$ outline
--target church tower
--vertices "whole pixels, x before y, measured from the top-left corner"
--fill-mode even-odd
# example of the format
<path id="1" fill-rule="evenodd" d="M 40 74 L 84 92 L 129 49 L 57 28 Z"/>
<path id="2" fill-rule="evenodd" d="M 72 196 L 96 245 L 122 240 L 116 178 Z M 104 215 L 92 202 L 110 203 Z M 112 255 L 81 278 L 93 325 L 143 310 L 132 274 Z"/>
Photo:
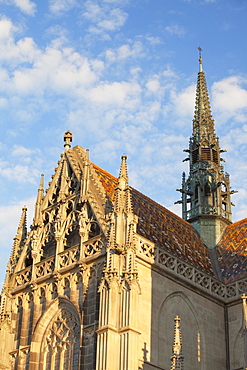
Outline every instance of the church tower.
<path id="1" fill-rule="evenodd" d="M 201 239 L 210 249 L 215 247 L 219 240 L 224 230 L 232 221 L 231 204 L 230 196 L 233 192 L 230 187 L 230 181 L 229 174 L 224 171 L 224 167 L 220 164 L 223 159 L 219 156 L 226 150 L 221 150 L 218 137 L 216 136 L 214 122 L 211 111 L 205 75 L 203 69 L 201 53 L 202 49 L 199 46 L 199 69 L 197 82 L 195 108 L 193 123 L 193 131 L 189 143 L 189 149 L 183 150 L 188 153 L 188 157 L 183 161 L 189 161 L 189 175 L 187 181 L 184 172 L 182 178 L 182 189 L 178 189 L 182 194 L 182 215 L 183 219 L 191 223 L 199 234 Z"/>

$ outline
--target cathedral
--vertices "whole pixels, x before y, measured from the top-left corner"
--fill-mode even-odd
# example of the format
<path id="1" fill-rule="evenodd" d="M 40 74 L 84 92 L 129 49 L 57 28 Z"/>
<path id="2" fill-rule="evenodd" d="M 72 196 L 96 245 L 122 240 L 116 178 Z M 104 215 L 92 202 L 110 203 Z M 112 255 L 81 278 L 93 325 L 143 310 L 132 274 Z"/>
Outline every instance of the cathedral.
<path id="1" fill-rule="evenodd" d="M 26 222 L 27 209 L 23 207 L 7 268 L 0 304 L 0 370 L 234 370 L 247 369 L 247 231 L 247 218 L 232 224 L 231 197 L 234 192 L 231 188 L 229 174 L 225 172 L 222 163 L 220 143 L 215 131 L 202 61 L 200 55 L 192 133 L 185 160 L 189 162 L 189 175 L 183 174 L 179 202 L 182 208 L 182 219 L 178 216 L 133 188 L 128 180 L 127 155 L 122 156 L 118 179 L 90 161 L 88 151 L 79 146 L 72 146 L 72 133 L 68 130 L 64 136 L 64 151 L 45 191 L 43 174 L 38 189 L 33 221 L 28 232 Z"/>

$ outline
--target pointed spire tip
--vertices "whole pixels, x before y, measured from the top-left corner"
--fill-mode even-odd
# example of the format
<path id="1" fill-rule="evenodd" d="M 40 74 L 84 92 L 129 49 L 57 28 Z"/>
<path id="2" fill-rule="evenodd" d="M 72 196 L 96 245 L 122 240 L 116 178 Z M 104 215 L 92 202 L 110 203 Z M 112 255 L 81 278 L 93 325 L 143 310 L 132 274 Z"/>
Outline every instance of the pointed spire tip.
<path id="1" fill-rule="evenodd" d="M 202 72 L 203 71 L 202 64 L 202 59 L 203 61 L 202 57 L 202 53 L 203 49 L 199 46 L 197 48 L 199 52 L 199 72 Z"/>

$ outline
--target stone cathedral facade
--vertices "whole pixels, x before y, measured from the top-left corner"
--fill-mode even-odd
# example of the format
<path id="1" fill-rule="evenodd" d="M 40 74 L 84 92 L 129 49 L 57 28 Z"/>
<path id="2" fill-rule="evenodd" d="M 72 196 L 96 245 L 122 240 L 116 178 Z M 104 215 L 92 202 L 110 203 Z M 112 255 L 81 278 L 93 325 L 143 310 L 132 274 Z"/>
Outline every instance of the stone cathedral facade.
<path id="1" fill-rule="evenodd" d="M 231 217 L 231 195 L 230 178 L 221 164 L 221 151 L 219 141 L 216 135 L 208 97 L 206 82 L 200 57 L 192 135 L 189 142 L 188 157 L 190 168 L 188 177 L 182 175 L 181 199 L 183 218 L 179 217 L 131 187 L 128 181 L 127 157 L 123 154 L 118 179 L 111 175 L 90 161 L 87 152 L 80 146 L 71 147 L 72 135 L 68 130 L 64 137 L 64 150 L 46 191 L 42 175 L 39 186 L 32 225 L 27 233 L 26 218 L 27 208 L 23 208 L 7 269 L 5 282 L 1 294 L 0 329 L 0 369 L 31 370 L 238 370 L 247 368 L 247 261 L 247 218 L 232 224 Z"/>

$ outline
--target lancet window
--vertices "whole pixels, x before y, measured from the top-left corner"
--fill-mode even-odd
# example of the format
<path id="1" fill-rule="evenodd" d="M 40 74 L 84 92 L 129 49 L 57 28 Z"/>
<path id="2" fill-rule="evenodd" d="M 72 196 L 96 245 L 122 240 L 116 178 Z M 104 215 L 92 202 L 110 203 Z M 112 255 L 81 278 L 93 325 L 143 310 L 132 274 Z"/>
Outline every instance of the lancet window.
<path id="1" fill-rule="evenodd" d="M 58 313 L 48 328 L 43 344 L 42 352 L 43 354 L 43 361 L 42 370 L 50 370 L 77 369 L 78 365 L 79 349 L 79 323 L 75 317 L 71 313 L 64 309 L 61 309 Z"/>

